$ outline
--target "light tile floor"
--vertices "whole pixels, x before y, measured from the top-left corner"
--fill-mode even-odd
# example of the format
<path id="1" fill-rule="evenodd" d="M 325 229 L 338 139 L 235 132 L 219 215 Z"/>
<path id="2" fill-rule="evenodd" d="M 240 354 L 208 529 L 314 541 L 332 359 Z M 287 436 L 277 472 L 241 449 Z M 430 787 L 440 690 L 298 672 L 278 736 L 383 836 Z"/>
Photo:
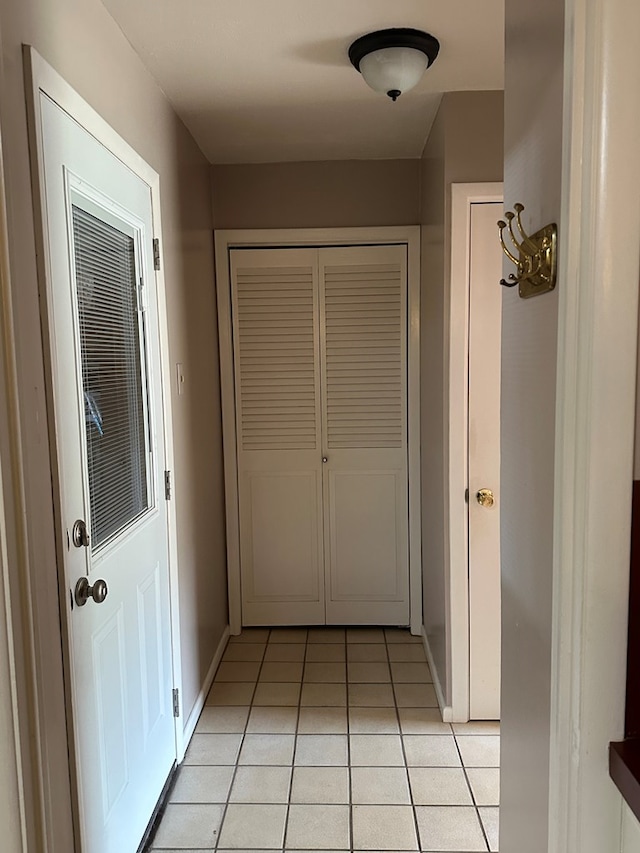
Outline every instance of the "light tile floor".
<path id="1" fill-rule="evenodd" d="M 286 851 L 292 853 L 307 851 L 426 851 L 437 853 L 471 853 L 498 850 L 499 725 L 491 723 L 452 725 L 442 723 L 421 641 L 402 629 L 248 629 L 230 641 L 152 844 L 152 851 L 230 851 Z"/>

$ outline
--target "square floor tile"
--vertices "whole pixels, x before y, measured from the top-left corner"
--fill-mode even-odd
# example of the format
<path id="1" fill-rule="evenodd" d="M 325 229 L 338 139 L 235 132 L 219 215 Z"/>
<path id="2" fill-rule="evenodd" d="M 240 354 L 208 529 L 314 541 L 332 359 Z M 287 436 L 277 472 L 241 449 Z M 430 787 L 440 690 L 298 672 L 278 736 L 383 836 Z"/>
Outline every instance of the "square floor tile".
<path id="1" fill-rule="evenodd" d="M 287 811 L 287 805 L 234 804 L 228 805 L 220 835 L 219 847 L 234 849 L 282 849 Z"/>
<path id="2" fill-rule="evenodd" d="M 195 733 L 240 733 L 244 732 L 249 713 L 249 706 L 205 706 L 196 726 Z"/>
<path id="3" fill-rule="evenodd" d="M 384 643 L 384 633 L 383 629 L 375 628 L 348 628 L 346 637 L 348 644 L 353 643 Z"/>
<path id="4" fill-rule="evenodd" d="M 236 762 L 242 738 L 242 734 L 194 734 L 192 738 L 184 759 L 184 765 L 232 765 Z"/>
<path id="5" fill-rule="evenodd" d="M 352 803 L 357 804 L 386 805 L 410 805 L 411 801 L 406 769 L 397 767 L 353 767 L 351 771 L 352 787 Z"/>
<path id="6" fill-rule="evenodd" d="M 393 662 L 391 665 L 392 681 L 399 683 L 417 683 L 419 684 L 432 683 L 432 677 L 428 666 L 426 662 Z"/>
<path id="7" fill-rule="evenodd" d="M 461 760 L 453 736 L 441 735 L 403 735 L 405 753 L 408 766 L 437 767 L 461 767 Z"/>
<path id="8" fill-rule="evenodd" d="M 451 724 L 443 722 L 439 708 L 398 708 L 401 729 L 403 734 L 452 734 Z"/>
<path id="9" fill-rule="evenodd" d="M 349 769 L 345 767 L 316 767 L 296 766 L 293 770 L 293 777 L 290 803 L 321 804 L 349 804 Z"/>
<path id="10" fill-rule="evenodd" d="M 288 682 L 292 683 L 302 681 L 303 662 L 270 662 L 265 661 L 260 672 L 260 682 Z"/>
<path id="11" fill-rule="evenodd" d="M 388 664 L 380 662 L 348 662 L 348 679 L 350 683 L 384 683 L 390 681 L 390 673 Z"/>
<path id="12" fill-rule="evenodd" d="M 227 799 L 235 769 L 234 766 L 185 766 L 180 768 L 177 775 L 177 779 L 170 796 L 170 802 L 177 803 L 225 803 Z"/>
<path id="13" fill-rule="evenodd" d="M 498 849 L 499 835 L 499 809 L 494 807 L 482 807 L 478 809 L 483 827 L 489 842 L 489 848 L 492 853 L 497 853 Z"/>
<path id="14" fill-rule="evenodd" d="M 269 637 L 270 632 L 270 628 L 246 628 L 238 635 L 231 635 L 229 641 L 230 644 L 241 643 L 266 643 Z"/>
<path id="15" fill-rule="evenodd" d="M 342 684 L 316 683 L 311 683 L 305 682 L 302 689 L 301 702 L 301 706 L 326 707 L 345 707 L 347 702 L 346 685 Z"/>
<path id="16" fill-rule="evenodd" d="M 467 768 L 466 773 L 472 790 L 476 805 L 481 806 L 499 806 L 500 770 L 497 768 Z"/>
<path id="17" fill-rule="evenodd" d="M 398 707 L 437 707 L 438 704 L 435 690 L 431 684 L 417 684 L 395 683 L 394 690 Z"/>
<path id="18" fill-rule="evenodd" d="M 237 661 L 223 662 L 219 666 L 215 678 L 215 682 L 248 682 L 257 680 L 261 665 L 261 662 L 249 662 Z"/>
<path id="19" fill-rule="evenodd" d="M 256 687 L 254 699 L 254 705 L 273 706 L 297 706 L 299 702 L 300 690 L 301 686 L 300 683 L 291 683 L 259 682 Z"/>
<path id="20" fill-rule="evenodd" d="M 338 662 L 306 662 L 304 673 L 304 681 L 318 683 L 346 683 L 346 667 L 344 663 Z"/>
<path id="21" fill-rule="evenodd" d="M 306 643 L 308 630 L 305 628 L 281 628 L 277 629 L 272 629 L 270 634 L 269 641 L 271 643 Z"/>
<path id="22" fill-rule="evenodd" d="M 390 684 L 349 684 L 349 705 L 356 707 L 395 707 L 393 690 Z"/>
<path id="23" fill-rule="evenodd" d="M 250 705 L 256 686 L 254 682 L 246 683 L 231 683 L 219 682 L 213 684 L 206 700 L 206 705 L 232 705 L 237 706 Z"/>
<path id="24" fill-rule="evenodd" d="M 387 708 L 351 707 L 349 710 L 349 730 L 351 734 L 399 734 L 399 727 L 396 708 Z"/>
<path id="25" fill-rule="evenodd" d="M 301 707 L 300 712 L 298 726 L 298 734 L 346 734 L 348 730 L 347 725 L 347 713 L 346 708 L 332 707 Z"/>
<path id="26" fill-rule="evenodd" d="M 292 804 L 289 809 L 285 844 L 287 849 L 310 850 L 344 850 L 350 848 L 349 807 L 340 805 L 304 805 Z"/>
<path id="27" fill-rule="evenodd" d="M 355 662 L 387 662 L 388 658 L 387 653 L 387 646 L 383 643 L 350 643 L 347 648 L 347 660 Z"/>
<path id="28" fill-rule="evenodd" d="M 238 803 L 256 803 L 271 804 L 288 802 L 291 773 L 291 767 L 275 766 L 238 766 L 229 798 L 229 802 Z"/>
<path id="29" fill-rule="evenodd" d="M 170 803 L 166 807 L 162 820 L 153 841 L 154 848 L 197 848 L 214 849 L 218 833 L 223 814 L 223 805 L 195 804 L 174 804 Z"/>
<path id="30" fill-rule="evenodd" d="M 392 643 L 387 647 L 389 660 L 393 662 L 417 662 L 426 663 L 426 656 L 422 645 L 413 643 Z"/>
<path id="31" fill-rule="evenodd" d="M 309 629 L 308 636 L 308 643 L 345 644 L 345 629 L 333 628 L 316 628 L 314 629 Z"/>
<path id="32" fill-rule="evenodd" d="M 265 662 L 297 662 L 301 663 L 304 660 L 306 647 L 305 643 L 274 643 L 267 646 L 264 658 Z"/>
<path id="33" fill-rule="evenodd" d="M 293 734 L 296 730 L 298 715 L 298 708 L 286 706 L 260 706 L 252 708 L 246 730 L 249 734 Z"/>
<path id="34" fill-rule="evenodd" d="M 467 767 L 499 767 L 500 761 L 500 738 L 497 736 L 457 736 L 456 739 L 464 765 Z"/>
<path id="35" fill-rule="evenodd" d="M 306 651 L 306 659 L 307 663 L 314 662 L 344 662 L 346 658 L 346 648 L 344 644 L 317 643 L 319 644 L 308 644 Z"/>
<path id="36" fill-rule="evenodd" d="M 401 737 L 393 735 L 350 735 L 350 758 L 351 766 L 404 766 L 404 756 L 402 750 Z"/>
<path id="37" fill-rule="evenodd" d="M 413 811 L 411 806 L 359 805 L 354 805 L 352 810 L 353 828 L 353 850 L 405 851 L 418 850 Z"/>
<path id="38" fill-rule="evenodd" d="M 256 661 L 262 661 L 266 647 L 266 643 L 235 643 L 228 645 L 222 658 L 223 662 Z"/>
<path id="39" fill-rule="evenodd" d="M 450 851 L 468 851 L 472 853 L 476 851 L 486 851 L 486 843 L 475 808 L 471 807 L 447 806 L 417 806 L 415 810 L 420 834 L 420 850 L 425 851 L 437 851 L 443 853 Z"/>
<path id="40" fill-rule="evenodd" d="M 419 805 L 474 805 L 471 796 L 463 768 L 439 767 L 409 767 L 409 775 L 414 804 Z"/>
<path id="41" fill-rule="evenodd" d="M 387 644 L 405 643 L 420 644 L 424 649 L 422 637 L 411 634 L 409 628 L 385 628 L 384 631 Z"/>
<path id="42" fill-rule="evenodd" d="M 295 737 L 291 735 L 257 734 L 246 734 L 244 740 L 238 761 L 239 765 L 291 765 L 293 760 Z"/>
<path id="43" fill-rule="evenodd" d="M 347 735 L 298 735 L 296 745 L 294 762 L 296 766 L 348 765 L 347 740 Z"/>

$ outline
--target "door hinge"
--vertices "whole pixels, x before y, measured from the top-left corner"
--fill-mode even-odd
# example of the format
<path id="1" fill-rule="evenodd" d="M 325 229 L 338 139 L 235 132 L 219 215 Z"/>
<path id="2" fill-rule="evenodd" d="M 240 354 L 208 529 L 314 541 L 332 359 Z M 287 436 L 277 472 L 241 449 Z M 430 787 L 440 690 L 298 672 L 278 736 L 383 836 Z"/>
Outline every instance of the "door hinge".
<path id="1" fill-rule="evenodd" d="M 465 491 L 464 499 L 467 504 L 469 503 L 469 488 L 466 488 Z"/>
<path id="2" fill-rule="evenodd" d="M 180 716 L 179 691 L 179 688 L 174 688 L 172 691 L 173 710 L 173 714 L 176 718 Z"/>
<path id="3" fill-rule="evenodd" d="M 154 270 L 158 271 L 161 267 L 160 252 L 160 245 L 159 238 L 153 238 L 153 252 Z"/>
<path id="4" fill-rule="evenodd" d="M 172 492 L 171 471 L 165 470 L 164 474 L 165 490 L 165 497 L 166 501 L 171 500 Z"/>

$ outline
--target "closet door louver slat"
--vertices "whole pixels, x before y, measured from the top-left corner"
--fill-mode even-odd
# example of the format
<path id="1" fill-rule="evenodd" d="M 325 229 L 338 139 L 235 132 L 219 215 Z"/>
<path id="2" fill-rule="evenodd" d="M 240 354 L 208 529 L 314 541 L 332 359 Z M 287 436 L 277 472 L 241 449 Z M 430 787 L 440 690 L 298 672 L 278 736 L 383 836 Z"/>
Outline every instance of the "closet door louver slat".
<path id="1" fill-rule="evenodd" d="M 327 445 L 329 449 L 350 448 L 401 448 L 404 442 L 404 333 L 403 328 L 404 286 L 400 264 L 361 265 L 325 266 L 324 271 L 325 353 Z"/>
<path id="2" fill-rule="evenodd" d="M 238 267 L 235 284 L 235 303 L 237 331 L 236 366 L 239 382 L 239 439 L 243 451 L 316 449 L 318 442 L 316 400 L 315 301 L 313 268 L 303 266 L 283 268 Z"/>

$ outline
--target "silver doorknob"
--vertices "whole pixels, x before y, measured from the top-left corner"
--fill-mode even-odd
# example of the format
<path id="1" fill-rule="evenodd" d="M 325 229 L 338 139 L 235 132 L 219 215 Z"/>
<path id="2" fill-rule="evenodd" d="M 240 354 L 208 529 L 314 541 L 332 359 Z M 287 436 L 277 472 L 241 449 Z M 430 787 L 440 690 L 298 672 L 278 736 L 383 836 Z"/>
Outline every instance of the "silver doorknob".
<path id="1" fill-rule="evenodd" d="M 476 499 L 479 504 L 484 507 L 491 507 L 495 504 L 495 499 L 492 490 L 484 488 L 479 490 L 476 494 Z"/>
<path id="2" fill-rule="evenodd" d="M 327 456 L 323 456 L 322 458 L 322 462 L 326 464 L 327 462 L 328 464 L 328 458 Z"/>
<path id="3" fill-rule="evenodd" d="M 108 592 L 108 587 L 106 581 L 99 579 L 91 586 L 86 577 L 81 577 L 77 583 L 74 592 L 75 603 L 80 607 L 84 606 L 91 597 L 97 605 L 103 603 L 107 596 Z"/>

